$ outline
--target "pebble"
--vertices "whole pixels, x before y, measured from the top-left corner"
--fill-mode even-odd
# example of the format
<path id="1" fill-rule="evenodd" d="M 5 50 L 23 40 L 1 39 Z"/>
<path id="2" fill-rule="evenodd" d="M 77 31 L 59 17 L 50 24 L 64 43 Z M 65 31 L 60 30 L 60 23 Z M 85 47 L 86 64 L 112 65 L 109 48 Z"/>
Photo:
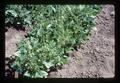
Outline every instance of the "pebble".
<path id="1" fill-rule="evenodd" d="M 113 11 L 109 14 L 111 15 L 115 15 L 115 12 Z"/>
<path id="2" fill-rule="evenodd" d="M 92 28 L 94 29 L 92 30 L 97 31 L 97 28 L 95 27 Z"/>
<path id="3" fill-rule="evenodd" d="M 115 14 L 115 12 L 114 11 L 110 13 L 110 16 L 114 16 Z"/>

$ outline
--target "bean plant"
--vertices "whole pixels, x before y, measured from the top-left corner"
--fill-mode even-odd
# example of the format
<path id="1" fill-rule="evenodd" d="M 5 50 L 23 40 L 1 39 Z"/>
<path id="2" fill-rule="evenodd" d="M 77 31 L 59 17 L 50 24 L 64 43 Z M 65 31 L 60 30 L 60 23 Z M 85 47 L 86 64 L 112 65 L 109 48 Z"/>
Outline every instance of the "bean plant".
<path id="1" fill-rule="evenodd" d="M 32 27 L 32 31 L 28 34 L 28 38 L 24 40 L 21 41 L 18 45 L 18 50 L 16 53 L 17 57 L 14 63 L 11 64 L 12 69 L 13 68 L 20 73 L 21 73 L 25 76 L 33 78 L 47 78 L 49 70 L 50 72 L 52 68 L 56 68 L 65 64 L 69 62 L 69 56 L 67 56 L 67 53 L 74 50 L 74 46 L 76 46 L 82 44 L 83 40 L 84 42 L 90 34 L 92 29 L 95 25 L 95 18 L 100 11 L 102 7 L 101 5 L 32 5 L 31 8 L 31 19 L 35 21 L 35 25 Z M 28 18 L 29 16 L 29 12 L 25 12 L 24 15 L 27 13 Z M 32 22 L 29 19 L 28 23 Z M 14 6 L 12 7 L 16 9 L 16 6 Z M 27 18 L 23 18 L 24 21 Z M 13 16 L 17 16 L 16 14 Z"/>
<path id="2" fill-rule="evenodd" d="M 9 24 L 8 23 L 14 26 L 16 25 L 20 25 L 24 26 L 25 25 L 27 27 L 31 28 L 32 26 L 32 22 L 33 22 L 31 17 L 33 17 L 31 10 L 32 10 L 32 6 L 30 5 L 6 5 L 5 10 L 5 24 Z"/>

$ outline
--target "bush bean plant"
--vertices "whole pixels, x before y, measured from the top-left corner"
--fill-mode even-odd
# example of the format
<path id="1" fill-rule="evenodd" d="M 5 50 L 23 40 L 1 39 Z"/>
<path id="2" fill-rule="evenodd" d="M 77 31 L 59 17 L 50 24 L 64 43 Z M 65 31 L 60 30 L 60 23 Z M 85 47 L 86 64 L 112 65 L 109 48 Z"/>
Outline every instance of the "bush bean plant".
<path id="1" fill-rule="evenodd" d="M 18 7 L 16 6 L 12 6 L 12 12 L 11 10 L 7 10 L 6 13 L 7 16 L 9 12 L 14 17 L 20 17 L 23 23 L 27 22 L 30 26 L 32 21 L 35 21 L 35 23 L 32 27 L 32 29 L 30 33 L 28 34 L 28 38 L 24 40 L 21 41 L 18 45 L 18 50 L 16 53 L 17 57 L 15 61 L 11 66 L 12 67 L 17 71 L 25 76 L 33 78 L 45 78 L 48 76 L 48 72 L 53 68 L 56 68 L 65 64 L 68 62 L 68 58 L 67 53 L 74 50 L 74 46 L 80 45 L 83 41 L 85 41 L 90 34 L 92 29 L 95 25 L 95 18 L 96 16 L 100 11 L 102 7 L 101 5 L 33 5 L 27 6 L 27 7 L 31 7 L 25 12 L 23 11 L 25 10 L 18 9 L 19 7 L 26 8 L 24 5 L 19 5 Z M 10 17 L 5 18 L 7 19 L 15 19 Z M 19 10 L 19 14 L 14 13 Z M 23 12 L 25 13 L 21 13 L 22 12 Z"/>

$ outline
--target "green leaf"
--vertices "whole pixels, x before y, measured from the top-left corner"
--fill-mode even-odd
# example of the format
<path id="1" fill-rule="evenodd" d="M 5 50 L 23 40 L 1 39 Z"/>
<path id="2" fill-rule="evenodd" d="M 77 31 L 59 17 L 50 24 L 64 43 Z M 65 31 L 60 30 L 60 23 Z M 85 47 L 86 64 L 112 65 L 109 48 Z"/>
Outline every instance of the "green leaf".
<path id="1" fill-rule="evenodd" d="M 51 7 L 54 12 L 56 12 L 56 10 L 52 5 Z"/>
<path id="2" fill-rule="evenodd" d="M 68 4 L 67 7 L 68 9 L 71 13 L 71 8 Z"/>
<path id="3" fill-rule="evenodd" d="M 43 61 L 43 63 L 46 67 L 48 69 L 53 66 L 53 63 L 51 62 L 47 62 Z"/>
<path id="4" fill-rule="evenodd" d="M 31 77 L 30 73 L 27 71 L 24 73 L 24 76 Z"/>
<path id="5" fill-rule="evenodd" d="M 36 78 L 41 78 L 45 77 L 46 78 L 48 74 L 46 71 L 41 71 L 43 70 L 36 72 L 35 77 Z"/>
<path id="6" fill-rule="evenodd" d="M 27 15 L 32 11 L 28 11 L 23 14 L 26 15 Z"/>
<path id="7" fill-rule="evenodd" d="M 79 5 L 80 10 L 82 10 L 86 7 L 84 5 Z"/>
<path id="8" fill-rule="evenodd" d="M 31 25 L 31 21 L 30 17 L 28 17 L 24 19 L 24 22 L 29 24 L 30 25 Z"/>
<path id="9" fill-rule="evenodd" d="M 46 27 L 49 28 L 53 25 L 50 24 Z"/>
<path id="10" fill-rule="evenodd" d="M 37 72 L 36 71 L 35 78 L 43 78 L 43 76 L 41 75 Z"/>
<path id="11" fill-rule="evenodd" d="M 22 71 L 21 66 L 20 68 L 20 63 L 19 62 L 15 62 L 11 64 L 11 67 L 17 71 L 21 73 Z"/>
<path id="12" fill-rule="evenodd" d="M 38 36 L 42 36 L 43 35 L 43 31 L 44 31 L 41 27 L 39 30 L 38 28 L 37 34 Z"/>
<path id="13" fill-rule="evenodd" d="M 15 17 L 17 17 L 17 15 L 16 11 L 12 10 L 8 10 L 4 13 L 6 14 L 10 13 Z"/>

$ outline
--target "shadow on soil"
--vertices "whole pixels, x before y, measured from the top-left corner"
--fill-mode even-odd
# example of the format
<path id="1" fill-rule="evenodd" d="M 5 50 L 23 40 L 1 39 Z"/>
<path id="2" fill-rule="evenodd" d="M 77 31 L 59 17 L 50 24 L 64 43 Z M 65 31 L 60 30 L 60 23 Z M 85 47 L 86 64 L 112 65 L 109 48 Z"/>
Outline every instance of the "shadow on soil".
<path id="1" fill-rule="evenodd" d="M 16 24 L 6 23 L 5 26 L 6 27 L 8 28 L 5 28 L 5 32 L 7 32 L 10 27 L 12 27 L 19 31 L 19 30 L 24 31 L 25 31 L 25 27 L 21 24 Z"/>
<path id="2" fill-rule="evenodd" d="M 11 57 L 6 57 L 5 60 L 5 78 L 9 79 L 13 78 L 17 78 L 23 76 L 19 74 L 12 68 L 11 68 L 10 64 L 11 65 L 15 60 L 15 58 Z"/>

